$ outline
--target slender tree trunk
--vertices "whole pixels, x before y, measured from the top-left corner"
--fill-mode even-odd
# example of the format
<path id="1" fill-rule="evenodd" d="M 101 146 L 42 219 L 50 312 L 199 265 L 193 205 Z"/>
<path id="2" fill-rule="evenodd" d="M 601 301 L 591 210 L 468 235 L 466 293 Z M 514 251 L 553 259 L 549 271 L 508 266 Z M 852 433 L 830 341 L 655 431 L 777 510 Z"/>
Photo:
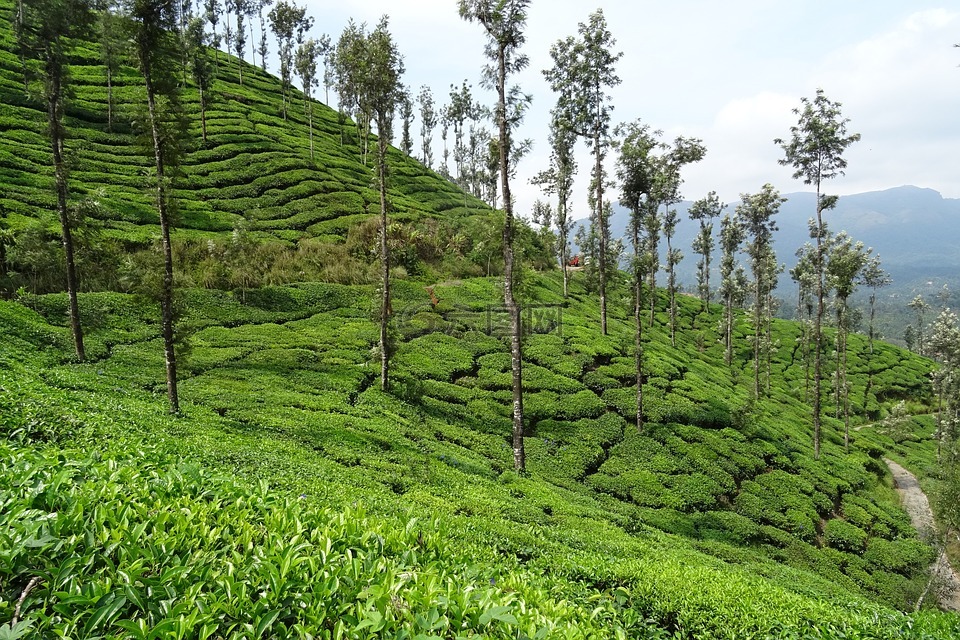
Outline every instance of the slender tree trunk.
<path id="1" fill-rule="evenodd" d="M 761 280 L 760 274 L 757 274 L 755 289 L 754 312 L 754 337 L 753 341 L 754 351 L 754 386 L 753 391 L 755 400 L 760 398 L 760 339 L 762 328 L 762 312 L 763 302 Z"/>
<path id="2" fill-rule="evenodd" d="M 841 329 L 842 345 L 841 388 L 843 396 L 843 410 L 845 430 L 845 453 L 849 453 L 849 445 L 850 417 L 849 396 L 847 386 L 847 367 L 848 363 L 847 348 L 847 343 L 846 312 L 844 312 L 844 320 Z M 846 308 L 846 298 L 841 303 L 844 308 Z"/>
<path id="3" fill-rule="evenodd" d="M 254 33 L 253 21 L 248 19 L 250 37 L 251 49 L 252 65 L 256 68 L 256 41 Z M 250 18 L 250 16 L 247 17 Z"/>
<path id="4" fill-rule="evenodd" d="M 642 297 L 643 275 L 639 268 L 640 254 L 640 248 L 639 225 L 634 225 L 634 232 L 635 264 L 634 292 L 635 350 L 636 378 L 636 401 L 637 405 L 636 418 L 636 426 L 639 433 L 643 430 L 643 361 L 644 357 L 643 346 L 643 306 Z"/>
<path id="5" fill-rule="evenodd" d="M 765 395 L 769 397 L 771 390 L 772 352 L 773 348 L 772 335 L 772 326 L 773 298 L 771 293 L 768 289 L 765 295 L 766 301 L 765 326 L 765 379 Z"/>
<path id="6" fill-rule="evenodd" d="M 219 47 L 214 45 L 215 59 L 215 68 L 216 72 L 219 72 Z M 213 24 L 211 24 L 211 43 L 214 43 L 218 41 L 216 26 Z"/>
<path id="7" fill-rule="evenodd" d="M 567 255 L 565 246 L 560 251 L 561 255 L 563 282 L 563 296 L 565 300 L 568 296 L 569 272 L 569 264 L 568 266 L 569 259 Z M 563 239 L 564 246 L 566 244 L 565 239 Z"/>
<path id="8" fill-rule="evenodd" d="M 144 65 L 143 73 L 145 81 L 157 177 L 157 199 L 161 230 L 162 249 L 164 257 L 164 270 L 161 293 L 161 317 L 165 356 L 167 390 L 171 413 L 180 413 L 177 381 L 177 367 L 174 336 L 173 283 L 173 266 L 172 247 L 170 237 L 171 225 L 168 207 L 163 142 L 158 121 L 156 98 L 149 65 Z"/>
<path id="9" fill-rule="evenodd" d="M 67 287 L 71 328 L 77 357 L 80 361 L 85 361 L 85 351 L 78 302 L 78 283 L 70 218 L 68 208 L 68 191 L 65 165 L 63 160 L 64 138 L 65 134 L 62 122 L 62 88 L 63 71 L 62 64 L 53 60 L 55 54 L 48 46 L 46 54 L 47 60 L 47 112 L 54 168 L 58 210 L 62 232 L 61 238 L 65 254 Z"/>
<path id="10" fill-rule="evenodd" d="M 655 322 L 655 310 L 657 299 L 656 274 L 659 267 L 659 250 L 654 241 L 658 242 L 658 230 L 655 237 L 653 230 L 656 227 L 652 225 L 651 230 L 648 234 L 648 240 L 651 244 L 653 262 L 651 266 L 648 278 L 648 286 L 650 299 L 649 314 L 649 327 L 652 328 Z M 656 216 L 658 207 L 657 205 L 653 210 L 651 215 Z"/>
<path id="11" fill-rule="evenodd" d="M 724 332 L 725 336 L 725 364 L 729 367 L 732 363 L 732 343 L 733 321 L 733 304 L 732 295 L 728 293 L 725 302 L 725 319 L 724 317 L 725 328 Z"/>
<path id="12" fill-rule="evenodd" d="M 670 330 L 671 346 L 676 348 L 676 296 L 675 275 L 672 252 L 672 234 L 666 236 L 667 244 L 668 292 L 670 311 Z"/>
<path id="13" fill-rule="evenodd" d="M 704 277 L 705 292 L 704 307 L 703 307 L 705 314 L 709 309 L 709 305 L 711 301 L 710 278 L 711 257 L 709 252 L 705 252 L 704 255 L 705 270 Z"/>
<path id="14" fill-rule="evenodd" d="M 28 98 L 30 94 L 29 87 L 29 76 L 26 58 L 26 46 L 24 41 L 25 17 L 25 10 L 23 0 L 17 0 L 16 9 L 16 27 L 17 41 L 21 65 L 24 93 Z"/>
<path id="15" fill-rule="evenodd" d="M 599 252 L 599 287 L 601 322 L 601 335 L 607 335 L 607 301 L 606 297 L 607 273 L 607 237 L 603 199 L 603 184 L 600 130 L 595 130 L 594 135 L 595 169 L 596 175 L 596 218 L 599 231 L 598 244 Z"/>
<path id="16" fill-rule="evenodd" d="M 841 418 L 841 384 L 840 380 L 842 371 L 841 362 L 842 357 L 843 327 L 843 311 L 841 306 L 837 311 L 836 349 L 835 368 L 835 419 Z M 838 305 L 842 305 L 842 301 L 838 300 Z"/>
<path id="17" fill-rule="evenodd" d="M 525 457 L 523 411 L 521 334 L 522 330 L 520 308 L 515 298 L 513 289 L 514 271 L 513 230 L 513 205 L 509 181 L 510 159 L 510 137 L 508 123 L 506 117 L 506 76 L 505 53 L 501 47 L 498 58 L 498 76 L 497 81 L 500 166 L 501 188 L 503 196 L 505 220 L 503 235 L 504 267 L 504 300 L 510 317 L 511 327 L 511 356 L 513 411 L 513 428 L 512 439 L 515 471 L 525 472 Z"/>
<path id="18" fill-rule="evenodd" d="M 813 409 L 813 432 L 814 455 L 815 459 L 819 459 L 821 446 L 821 422 L 822 353 L 823 340 L 822 333 L 822 324 L 825 306 L 824 305 L 823 244 L 823 229 L 822 212 L 819 180 L 817 180 L 816 187 L 817 230 L 816 245 L 817 249 L 815 263 L 817 279 L 817 307 L 814 325 L 814 386 Z"/>
<path id="19" fill-rule="evenodd" d="M 308 121 L 309 131 L 310 147 L 311 161 L 315 160 L 314 159 L 314 136 L 312 120 L 313 110 L 312 105 L 309 105 L 307 111 L 308 109 Z"/>
<path id="20" fill-rule="evenodd" d="M 106 65 L 107 99 L 108 132 L 112 133 L 113 123 L 113 110 L 114 106 L 112 80 L 112 72 L 109 65 Z"/>
<path id="21" fill-rule="evenodd" d="M 199 92 L 201 115 L 202 137 L 203 144 L 207 142 L 207 128 L 206 109 L 205 92 L 202 85 L 199 88 Z"/>
<path id="22" fill-rule="evenodd" d="M 390 261 L 388 237 L 386 187 L 386 136 L 381 134 L 378 138 L 378 171 L 381 217 L 380 251 L 381 255 L 381 285 L 380 336 L 381 366 L 381 390 L 385 392 L 389 389 L 389 364 L 390 352 L 388 336 L 388 326 L 391 309 L 390 294 Z M 384 131 L 386 127 L 381 127 L 380 132 Z"/>

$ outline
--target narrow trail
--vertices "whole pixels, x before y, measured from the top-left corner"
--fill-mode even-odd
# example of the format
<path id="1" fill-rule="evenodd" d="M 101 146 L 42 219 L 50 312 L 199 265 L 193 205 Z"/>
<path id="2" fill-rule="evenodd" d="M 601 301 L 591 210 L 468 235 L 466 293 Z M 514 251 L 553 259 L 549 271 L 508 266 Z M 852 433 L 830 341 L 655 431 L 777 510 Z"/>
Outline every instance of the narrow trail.
<path id="1" fill-rule="evenodd" d="M 900 494 L 903 506 L 909 515 L 913 526 L 919 533 L 935 533 L 934 518 L 927 498 L 913 474 L 892 460 L 883 458 L 893 475 L 895 486 Z M 960 611 L 960 577 L 950 564 L 946 555 L 942 550 L 932 566 L 932 573 L 944 588 L 937 589 L 936 594 L 943 609 L 951 611 Z"/>

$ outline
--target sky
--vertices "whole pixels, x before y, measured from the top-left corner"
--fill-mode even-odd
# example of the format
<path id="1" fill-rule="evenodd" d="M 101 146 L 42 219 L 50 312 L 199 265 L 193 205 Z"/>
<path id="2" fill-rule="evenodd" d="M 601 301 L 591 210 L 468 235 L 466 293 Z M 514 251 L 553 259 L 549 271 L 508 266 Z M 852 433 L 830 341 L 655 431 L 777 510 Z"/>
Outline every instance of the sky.
<path id="1" fill-rule="evenodd" d="M 553 43 L 575 33 L 593 10 L 602 9 L 622 57 L 616 69 L 623 83 L 611 90 L 614 122 L 641 120 L 671 139 L 681 134 L 702 139 L 708 151 L 703 161 L 684 170 L 682 196 L 694 201 L 714 189 L 725 202 L 738 202 L 740 193 L 756 192 L 768 181 L 784 193 L 810 190 L 776 161 L 784 155 L 773 139 L 788 136 L 801 96 L 813 97 L 818 87 L 841 106 L 850 130 L 863 137 L 847 151 L 847 174 L 827 183 L 828 192 L 841 195 L 911 185 L 936 189 L 946 197 L 960 198 L 960 162 L 960 47 L 960 5 L 953 1 L 899 0 L 613 0 L 590 3 L 571 0 L 532 0 L 529 10 L 524 51 L 531 64 L 515 81 L 534 98 L 529 113 L 516 135 L 534 140 L 534 150 L 520 162 L 514 183 L 518 214 L 525 215 L 541 193 L 528 179 L 549 164 L 548 121 L 555 98 L 541 72 L 553 64 L 548 52 Z M 447 101 L 450 86 L 468 80 L 482 99 L 492 105 L 494 96 L 479 89 L 484 40 L 481 26 L 460 20 L 456 0 L 307 0 L 308 12 L 316 18 L 313 36 L 328 32 L 335 41 L 350 18 L 373 27 L 384 13 L 390 17 L 390 30 L 405 60 L 404 82 L 417 93 L 422 85 L 429 85 L 439 106 Z M 589 156 L 585 143 L 579 143 L 580 174 L 574 196 L 576 218 L 586 217 Z"/>

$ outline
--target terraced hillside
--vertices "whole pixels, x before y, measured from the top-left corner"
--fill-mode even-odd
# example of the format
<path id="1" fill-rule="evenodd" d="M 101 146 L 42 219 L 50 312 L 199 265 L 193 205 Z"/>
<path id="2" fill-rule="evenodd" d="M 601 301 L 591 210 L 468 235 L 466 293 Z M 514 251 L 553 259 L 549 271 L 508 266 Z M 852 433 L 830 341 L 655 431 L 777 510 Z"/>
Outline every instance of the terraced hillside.
<path id="1" fill-rule="evenodd" d="M 614 606 L 588 625 L 586 612 L 571 614 L 581 632 L 614 636 L 618 628 L 640 638 L 667 632 L 686 637 L 877 637 L 947 637 L 960 632 L 954 616 L 904 615 L 922 591 L 932 550 L 917 538 L 890 485 L 881 457 L 894 441 L 873 431 L 845 455 L 839 421 L 827 420 L 823 458 L 812 460 L 802 365 L 795 357 L 796 326 L 776 322 L 771 395 L 754 404 L 749 400 L 746 345 L 733 370 L 725 367 L 716 332 L 719 308 L 704 316 L 695 300 L 682 300 L 677 348 L 670 347 L 664 312 L 649 335 L 646 429 L 632 427 L 630 334 L 624 313 L 613 314 L 609 338 L 598 335 L 595 304 L 575 278 L 572 300 L 562 303 L 559 276 L 538 277 L 526 286 L 532 331 L 525 342 L 529 477 L 511 472 L 508 353 L 498 333 L 497 289 L 491 280 L 464 280 L 434 286 L 435 306 L 422 286 L 399 285 L 396 304 L 400 341 L 393 394 L 379 392 L 371 349 L 378 335 L 370 316 L 372 289 L 319 283 L 247 291 L 245 302 L 228 293 L 192 289 L 187 298 L 193 334 L 182 383 L 183 416 L 165 415 L 163 371 L 155 313 L 127 294 L 85 294 L 81 301 L 91 320 L 88 365 L 69 362 L 64 295 L 30 296 L 0 306 L 4 340 L 0 349 L 3 423 L 8 434 L 60 448 L 78 445 L 124 459 L 141 448 L 151 461 L 171 454 L 247 481 L 268 481 L 274 494 L 337 510 L 360 504 L 373 520 L 359 526 L 401 531 L 409 518 L 443 521 L 438 565 L 449 578 L 468 564 L 493 577 L 488 606 L 545 635 L 560 618 L 535 617 L 561 600 Z M 866 342 L 853 337 L 852 379 L 857 420 L 872 420 L 897 400 L 926 398 L 928 363 L 884 344 L 869 358 Z M 417 611 L 388 600 L 372 605 L 387 629 L 412 627 Z M 54 606 L 66 593 L 38 589 L 30 601 L 38 612 Z M 388 589 L 392 575 L 435 571 L 415 562 L 388 575 L 362 578 Z M 2 600 L 12 603 L 30 571 L 5 578 Z M 501 629 L 466 627 L 493 637 L 516 637 L 512 621 Z M 117 607 L 117 620 L 136 620 L 142 614 L 129 601 Z M 216 579 L 194 576 L 201 593 L 217 593 Z M 114 569 L 103 567 L 90 581 L 120 580 Z M 440 629 L 457 617 L 440 599 Z M 509 576 L 522 576 L 527 586 L 521 590 Z"/>
<path id="2" fill-rule="evenodd" d="M 796 324 L 774 322 L 769 389 L 758 399 L 750 397 L 749 322 L 739 318 L 735 362 L 726 366 L 717 331 L 721 310 L 681 296 L 677 346 L 670 345 L 664 308 L 646 334 L 644 429 L 633 426 L 636 393 L 628 290 L 612 282 L 609 337 L 598 331 L 598 309 L 583 272 L 576 272 L 565 300 L 557 272 L 540 272 L 529 254 L 518 285 L 525 310 L 524 373 L 528 474 L 512 472 L 510 367 L 498 282 L 445 266 L 443 255 L 471 251 L 476 272 L 490 272 L 498 252 L 495 218 L 483 205 L 396 151 L 391 156 L 395 220 L 414 223 L 403 231 L 392 317 L 396 346 L 391 393 L 377 387 L 375 289 L 363 278 L 304 269 L 310 261 L 368 260 L 375 195 L 351 126 L 321 105 L 314 159 L 297 99 L 287 122 L 281 116 L 277 81 L 249 66 L 221 54 L 208 140 L 201 142 L 195 93 L 185 92 L 194 136 L 178 179 L 182 414 L 167 414 L 158 312 L 150 299 L 106 290 L 80 295 L 88 361 L 78 365 L 70 354 L 65 295 L 15 291 L 0 307 L 0 637 L 675 638 L 960 638 L 959 619 L 927 609 L 912 614 L 934 552 L 916 533 L 898 503 L 881 457 L 898 453 L 927 469 L 934 455 L 929 445 L 903 449 L 900 434 L 874 428 L 853 434 L 852 449 L 844 451 L 841 421 L 827 418 L 822 459 L 811 456 L 807 374 Z M 138 75 L 128 67 L 115 77 L 118 122 L 107 126 L 103 76 L 95 46 L 79 42 L 71 62 L 76 92 L 69 109 L 72 198 L 96 220 L 95 260 L 148 261 L 157 223 L 147 184 L 151 169 L 135 132 L 142 98 Z M 56 226 L 42 110 L 24 89 L 10 25 L 11 0 L 0 0 L 0 207 L 21 251 Z M 881 343 L 874 350 L 852 335 L 849 378 L 855 423 L 874 423 L 902 400 L 915 415 L 901 431 L 929 430 L 929 362 Z M 278 248 L 298 255 L 295 267 L 247 280 L 243 267 L 267 272 L 267 252 Z M 428 248 L 437 266 L 417 272 Z M 58 272 L 37 258 L 34 274 Z M 233 281 L 217 269 L 225 266 L 244 277 Z"/>
<path id="3" fill-rule="evenodd" d="M 317 102 L 314 109 L 315 151 L 312 157 L 302 94 L 294 89 L 287 121 L 282 118 L 278 79 L 219 51 L 212 109 L 207 112 L 209 135 L 205 144 L 201 138 L 198 92 L 190 85 L 182 95 L 190 133 L 175 190 L 179 201 L 178 237 L 206 239 L 243 225 L 260 238 L 294 242 L 306 236 L 340 241 L 348 227 L 368 218 L 379 205 L 372 167 L 363 165 L 353 122 L 339 123 L 337 112 Z M 67 156 L 71 165 L 70 186 L 74 202 L 89 198 L 99 203 L 90 213 L 104 223 L 106 234 L 128 245 L 148 243 L 157 233 L 158 219 L 147 180 L 152 171 L 152 156 L 146 151 L 135 124 L 143 116 L 145 95 L 140 74 L 126 66 L 113 79 L 115 124 L 108 128 L 106 80 L 97 43 L 81 42 L 74 48 L 70 70 L 74 95 L 67 108 Z M 44 107 L 40 95 L 25 95 L 22 68 L 12 30 L 14 1 L 0 0 L 0 202 L 13 228 L 21 228 L 36 219 L 52 225 L 55 198 Z M 490 210 L 414 160 L 392 148 L 389 158 L 392 206 L 400 221 L 442 214 L 447 221 Z M 239 83 L 238 64 L 243 66 L 243 85 Z"/>

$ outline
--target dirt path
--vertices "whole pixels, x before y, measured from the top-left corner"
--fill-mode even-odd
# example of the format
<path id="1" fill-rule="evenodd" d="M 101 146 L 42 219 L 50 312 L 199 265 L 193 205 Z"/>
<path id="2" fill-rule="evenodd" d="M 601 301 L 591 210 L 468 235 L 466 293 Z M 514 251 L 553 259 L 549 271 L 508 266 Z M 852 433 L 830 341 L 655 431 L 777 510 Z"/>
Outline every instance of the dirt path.
<path id="1" fill-rule="evenodd" d="M 910 472 L 895 462 L 885 458 L 884 461 L 892 473 L 896 487 L 901 496 L 903 506 L 909 515 L 913 526 L 922 535 L 935 533 L 933 515 L 927 498 L 921 489 L 915 476 Z M 932 570 L 937 582 L 945 586 L 937 590 L 940 606 L 946 610 L 960 611 L 960 577 L 951 566 L 945 554 L 941 552 L 934 563 Z"/>

